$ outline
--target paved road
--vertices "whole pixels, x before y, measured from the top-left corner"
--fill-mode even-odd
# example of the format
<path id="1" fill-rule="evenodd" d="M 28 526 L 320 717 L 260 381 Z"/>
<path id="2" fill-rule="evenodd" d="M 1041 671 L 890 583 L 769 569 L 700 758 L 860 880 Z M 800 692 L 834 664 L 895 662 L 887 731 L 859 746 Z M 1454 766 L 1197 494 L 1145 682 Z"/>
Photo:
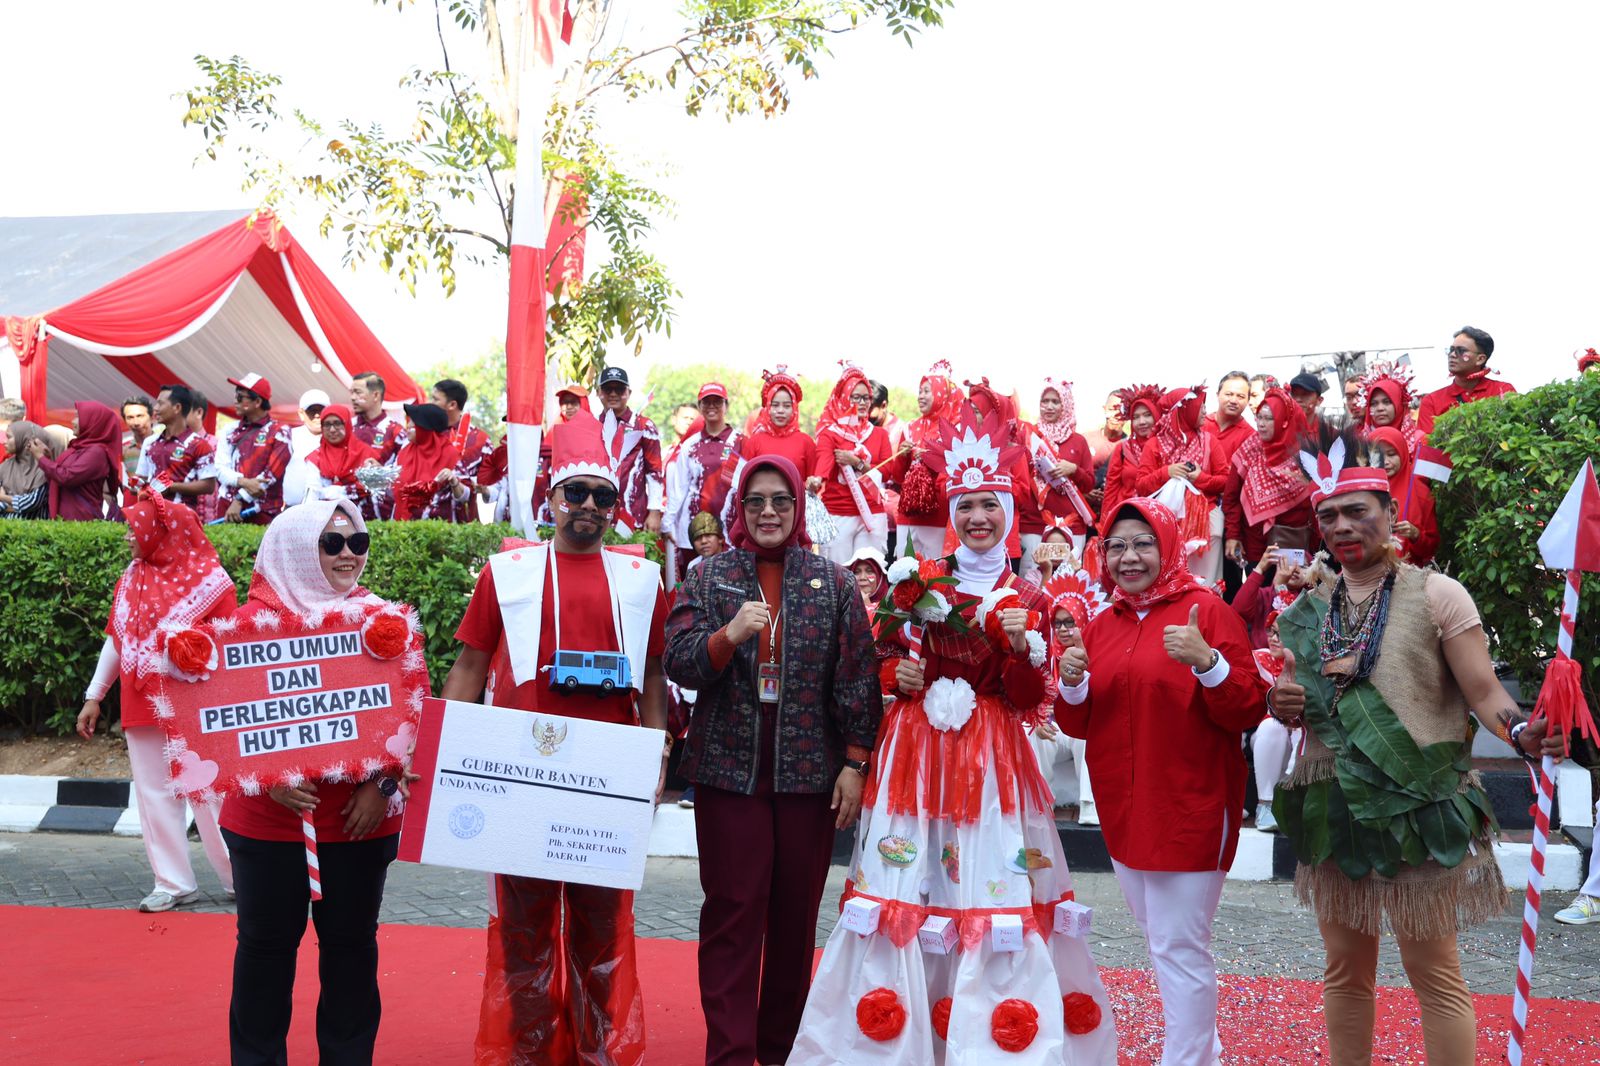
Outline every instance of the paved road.
<path id="1" fill-rule="evenodd" d="M 132 909 L 151 884 L 142 845 L 138 839 L 64 834 L 0 834 L 0 904 Z M 1321 974 L 1321 953 L 1312 918 L 1295 904 L 1291 888 L 1280 883 L 1227 882 L 1215 926 L 1215 951 L 1221 972 L 1317 980 Z M 391 870 L 382 916 L 386 922 L 476 928 L 484 926 L 487 912 L 484 874 L 397 862 Z M 1548 917 L 1571 900 L 1571 893 L 1546 894 L 1534 986 L 1535 997 L 1600 1001 L 1600 925 L 1576 928 L 1559 926 Z M 701 893 L 694 859 L 650 859 L 644 888 L 636 898 L 637 927 L 642 936 L 695 940 Z M 1144 945 L 1111 874 L 1082 874 L 1075 879 L 1078 898 L 1094 909 L 1093 951 L 1101 966 L 1147 968 Z M 1501 918 L 1470 931 L 1462 940 L 1463 967 L 1473 992 L 1507 994 L 1511 991 L 1520 922 L 1520 894 Z M 191 854 L 199 874 L 204 900 L 187 909 L 224 913 L 232 909 L 196 843 Z M 1398 985 L 1407 983 L 1391 938 L 1385 940 L 1380 961 L 1380 983 Z M 818 937 L 819 946 L 833 925 L 837 908 L 824 902 Z M 827 899 L 836 900 L 843 883 L 844 868 L 832 869 Z"/>

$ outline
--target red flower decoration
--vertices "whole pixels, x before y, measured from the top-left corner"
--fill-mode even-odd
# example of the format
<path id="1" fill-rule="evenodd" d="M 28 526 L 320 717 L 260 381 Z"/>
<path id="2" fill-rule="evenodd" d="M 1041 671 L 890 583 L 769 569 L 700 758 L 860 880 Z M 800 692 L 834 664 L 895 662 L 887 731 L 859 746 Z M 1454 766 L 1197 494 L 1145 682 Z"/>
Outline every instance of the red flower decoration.
<path id="1" fill-rule="evenodd" d="M 215 647 L 210 638 L 195 629 L 186 629 L 170 636 L 166 650 L 171 664 L 184 674 L 197 675 L 207 671 L 215 654 Z"/>
<path id="2" fill-rule="evenodd" d="M 1101 1008 L 1091 996 L 1076 991 L 1063 997 L 1064 1022 L 1066 1030 L 1073 1035 L 1081 1035 L 1091 1032 L 1101 1024 L 1102 1018 Z"/>
<path id="3" fill-rule="evenodd" d="M 941 1040 L 948 1040 L 947 1034 L 952 1006 L 952 997 L 944 997 L 936 1002 L 932 1009 L 931 1016 L 933 1028 Z"/>
<path id="4" fill-rule="evenodd" d="M 934 579 L 946 576 L 944 572 L 943 563 L 941 559 L 928 559 L 920 562 L 918 576 L 923 583 L 931 583 Z"/>
<path id="5" fill-rule="evenodd" d="M 394 659 L 405 651 L 410 642 L 410 628 L 402 616 L 390 613 L 380 613 L 373 616 L 363 628 L 363 640 L 369 653 L 380 659 Z"/>
<path id="6" fill-rule="evenodd" d="M 922 597 L 926 589 L 920 580 L 908 578 L 896 585 L 893 591 L 892 598 L 895 607 L 902 612 L 910 612 Z"/>
<path id="7" fill-rule="evenodd" d="M 879 987 L 862 996 L 856 1008 L 857 1023 L 862 1032 L 871 1039 L 882 1042 L 892 1040 L 900 1034 L 907 1020 L 907 1012 L 892 989 Z"/>
<path id="8" fill-rule="evenodd" d="M 1030 1045 L 1038 1033 L 1038 1011 L 1032 1004 L 1020 999 L 1007 999 L 997 1006 L 991 1015 L 991 1031 L 996 1044 L 1007 1052 L 1020 1052 Z"/>

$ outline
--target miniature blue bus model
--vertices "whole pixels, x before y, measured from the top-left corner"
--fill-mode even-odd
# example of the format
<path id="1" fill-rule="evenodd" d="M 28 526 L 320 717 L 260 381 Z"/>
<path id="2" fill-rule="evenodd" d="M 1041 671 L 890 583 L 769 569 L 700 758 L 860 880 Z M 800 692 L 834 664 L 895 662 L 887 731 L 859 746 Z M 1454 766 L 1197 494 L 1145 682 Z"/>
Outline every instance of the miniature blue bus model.
<path id="1" fill-rule="evenodd" d="M 596 653 L 562 650 L 557 650 L 554 655 L 554 662 L 550 669 L 550 687 L 571 694 L 581 690 L 608 694 L 619 689 L 627 689 L 631 684 L 630 666 L 627 657 L 620 653 Z"/>

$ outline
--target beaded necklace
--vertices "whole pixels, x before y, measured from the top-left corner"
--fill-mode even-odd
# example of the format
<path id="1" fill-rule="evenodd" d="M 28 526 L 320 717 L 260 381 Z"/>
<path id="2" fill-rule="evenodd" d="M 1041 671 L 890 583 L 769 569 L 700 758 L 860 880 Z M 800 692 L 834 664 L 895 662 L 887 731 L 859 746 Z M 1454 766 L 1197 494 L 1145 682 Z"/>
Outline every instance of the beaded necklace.
<path id="1" fill-rule="evenodd" d="M 1327 613 L 1320 629 L 1320 654 L 1325 674 L 1334 680 L 1337 693 L 1341 695 L 1352 683 L 1371 675 L 1386 626 L 1396 575 L 1392 571 L 1386 577 L 1379 591 L 1368 602 L 1351 630 L 1352 622 L 1346 618 L 1347 586 L 1342 574 L 1336 584 Z"/>

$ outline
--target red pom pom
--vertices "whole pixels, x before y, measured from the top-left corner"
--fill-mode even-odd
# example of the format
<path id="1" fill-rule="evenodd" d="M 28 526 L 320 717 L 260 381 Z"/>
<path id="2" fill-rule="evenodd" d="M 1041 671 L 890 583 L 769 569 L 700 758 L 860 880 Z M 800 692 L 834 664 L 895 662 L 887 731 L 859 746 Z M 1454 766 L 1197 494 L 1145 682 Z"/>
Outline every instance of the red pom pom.
<path id="1" fill-rule="evenodd" d="M 952 1004 L 952 997 L 944 997 L 936 1002 L 932 1009 L 931 1018 L 934 1031 L 941 1040 L 948 1040 L 947 1036 Z"/>
<path id="2" fill-rule="evenodd" d="M 182 673 L 192 675 L 203 674 L 210 666 L 215 649 L 212 640 L 195 629 L 187 629 L 174 634 L 169 638 L 167 648 L 169 660 Z"/>
<path id="3" fill-rule="evenodd" d="M 1038 1011 L 1032 1004 L 1020 999 L 1006 999 L 996 1007 L 991 1018 L 991 1031 L 996 1044 L 1007 1052 L 1020 1052 L 1030 1045 L 1038 1033 Z"/>
<path id="4" fill-rule="evenodd" d="M 1081 1035 L 1091 1032 L 1100 1025 L 1102 1018 L 1101 1008 L 1090 995 L 1074 992 L 1063 997 L 1064 1022 L 1066 1030 L 1073 1035 Z"/>
<path id="5" fill-rule="evenodd" d="M 909 613 L 926 592 L 926 587 L 918 580 L 908 578 L 895 586 L 891 597 L 895 607 L 902 612 Z"/>
<path id="6" fill-rule="evenodd" d="M 900 1034 L 908 1017 L 894 990 L 880 987 L 865 994 L 858 1003 L 856 1013 L 858 1026 L 867 1037 L 880 1042 L 892 1040 Z"/>
<path id="7" fill-rule="evenodd" d="M 901 511 L 907 515 L 920 517 L 937 515 L 939 510 L 937 482 L 932 472 L 922 462 L 913 462 L 906 476 L 902 481 L 900 495 Z"/>
<path id="8" fill-rule="evenodd" d="M 363 635 L 366 647 L 370 654 L 380 659 L 394 659 L 405 651 L 410 641 L 410 630 L 405 620 L 398 615 L 382 613 L 373 616 L 365 626 Z"/>

